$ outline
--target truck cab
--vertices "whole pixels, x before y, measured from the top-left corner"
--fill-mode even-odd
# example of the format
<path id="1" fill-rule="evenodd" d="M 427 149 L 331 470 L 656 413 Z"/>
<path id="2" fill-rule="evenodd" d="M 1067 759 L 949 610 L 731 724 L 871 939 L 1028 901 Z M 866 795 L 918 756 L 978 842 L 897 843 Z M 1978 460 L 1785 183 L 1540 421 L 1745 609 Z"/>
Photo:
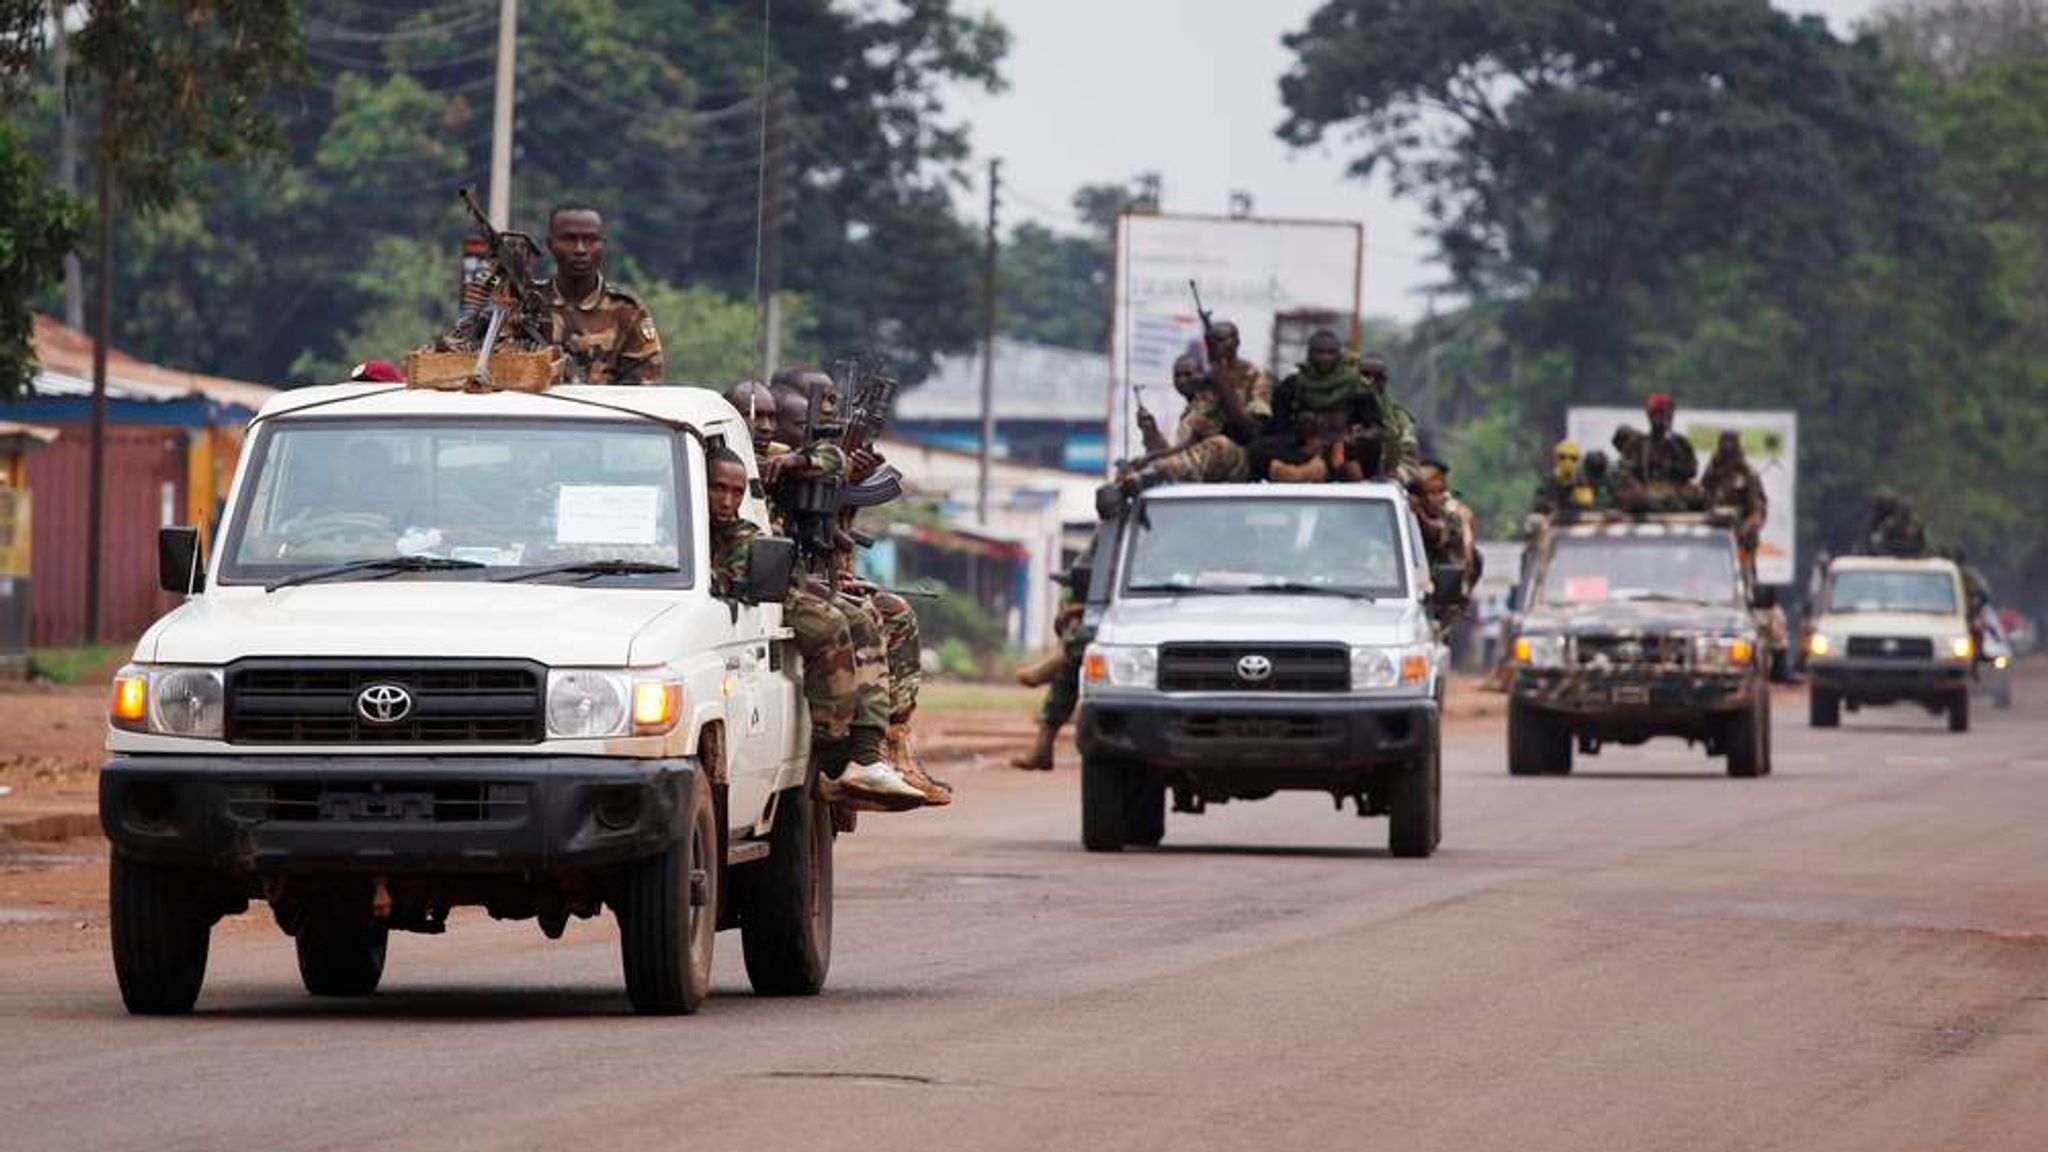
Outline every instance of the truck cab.
<path id="1" fill-rule="evenodd" d="M 1392 853 L 1419 858 L 1433 854 L 1441 835 L 1440 723 L 1448 660 L 1432 618 L 1433 598 L 1462 592 L 1460 569 L 1430 570 L 1406 495 L 1392 484 L 1166 486 L 1146 491 L 1099 535 L 1089 583 L 1088 610 L 1094 638 L 1084 655 L 1079 732 L 1082 766 L 1083 843 L 1091 852 L 1159 844 L 1169 796 L 1176 812 L 1199 814 L 1210 804 L 1265 798 L 1281 790 L 1327 792 L 1340 804 L 1350 799 L 1361 816 L 1388 815 Z"/>
<path id="2" fill-rule="evenodd" d="M 553 938 L 572 916 L 616 915 L 628 998 L 640 1012 L 693 1012 L 707 992 L 714 932 L 738 926 L 757 991 L 817 992 L 830 962 L 832 820 L 811 795 L 798 655 L 781 617 L 792 549 L 770 538 L 757 545 L 746 587 L 723 599 L 711 591 L 704 451 L 720 443 L 756 467 L 743 418 L 712 391 L 678 386 L 472 393 L 346 384 L 285 392 L 256 416 L 211 555 L 189 529 L 165 529 L 159 544 L 164 585 L 189 597 L 146 632 L 115 684 L 99 808 L 111 849 L 111 917 L 116 972 L 126 1005 L 140 1014 L 188 1011 L 201 988 L 211 925 L 260 899 L 296 943 L 302 982 L 315 995 L 366 995 L 378 984 L 391 931 L 443 932 L 453 907 L 480 906 L 495 918 L 534 919 Z M 757 482 L 741 515 L 769 524 Z"/>
<path id="3" fill-rule="evenodd" d="M 1755 611 L 1758 600 L 1740 565 L 1733 535 L 1726 523 L 1707 515 L 1673 514 L 1638 518 L 1616 515 L 1545 526 L 1535 535 L 1516 598 L 1517 614 L 1509 646 L 1508 770 L 1518 776 L 1568 774 L 1576 752 L 1593 756 L 1607 743 L 1631 745 L 1666 736 L 1704 745 L 1709 755 L 1726 756 L 1728 775 L 1749 778 L 1771 772 L 1769 651 Z"/>
<path id="4" fill-rule="evenodd" d="M 1834 560 L 1827 569 L 1808 638 L 1811 725 L 1823 728 L 1838 726 L 1843 705 L 1854 711 L 1866 704 L 1915 703 L 1935 713 L 1946 712 L 1950 729 L 1961 733 L 1969 728 L 1972 664 L 1977 654 L 1966 606 L 1968 601 L 1960 568 L 1945 558 L 1846 556 Z"/>

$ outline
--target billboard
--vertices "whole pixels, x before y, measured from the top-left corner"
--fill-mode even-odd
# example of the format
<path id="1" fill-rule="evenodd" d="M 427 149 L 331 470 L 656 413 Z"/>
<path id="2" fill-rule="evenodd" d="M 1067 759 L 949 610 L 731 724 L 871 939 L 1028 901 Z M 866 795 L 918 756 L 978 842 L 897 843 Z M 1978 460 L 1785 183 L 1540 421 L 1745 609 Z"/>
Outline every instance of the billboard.
<path id="1" fill-rule="evenodd" d="M 1214 319 L 1238 324 L 1242 359 L 1269 368 L 1278 339 L 1283 351 L 1302 339 L 1292 331 L 1306 316 L 1326 321 L 1355 345 L 1361 303 L 1364 227 L 1356 222 L 1293 221 L 1155 214 L 1125 214 L 1118 221 L 1110 362 L 1111 386 L 1107 426 L 1108 452 L 1113 460 L 1142 453 L 1135 420 L 1135 386 L 1144 388 L 1142 399 L 1169 437 L 1184 405 L 1171 386 L 1171 364 L 1178 356 L 1200 347 L 1201 327 L 1188 284 L 1195 280 Z"/>
<path id="2" fill-rule="evenodd" d="M 1796 579 L 1796 495 L 1798 416 L 1795 411 L 1691 409 L 1681 406 L 1676 413 L 1675 430 L 1693 444 L 1703 471 L 1724 429 L 1738 432 L 1749 464 L 1760 475 L 1768 502 L 1768 514 L 1758 550 L 1757 575 L 1761 584 L 1791 584 Z M 1616 407 L 1575 407 L 1568 410 L 1566 434 L 1585 451 L 1602 450 L 1612 456 L 1611 436 L 1624 423 L 1645 430 L 1648 422 L 1642 410 Z"/>

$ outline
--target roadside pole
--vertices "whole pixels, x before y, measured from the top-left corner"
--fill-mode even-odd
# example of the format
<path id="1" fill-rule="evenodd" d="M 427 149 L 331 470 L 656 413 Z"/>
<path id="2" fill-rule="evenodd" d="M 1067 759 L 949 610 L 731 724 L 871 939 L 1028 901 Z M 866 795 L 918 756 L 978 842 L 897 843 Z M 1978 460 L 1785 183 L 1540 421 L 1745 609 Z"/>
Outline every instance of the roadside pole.
<path id="1" fill-rule="evenodd" d="M 983 325 L 979 452 L 977 482 L 977 523 L 986 528 L 989 523 L 989 498 L 991 466 L 996 426 L 993 404 L 994 360 L 997 311 L 998 211 L 1000 200 L 1000 157 L 989 160 L 987 224 L 983 279 Z"/>
<path id="2" fill-rule="evenodd" d="M 494 227 L 502 230 L 510 227 L 511 209 L 511 178 L 516 70 L 517 0 L 500 0 L 498 39 L 494 96 L 494 118 L 488 210 Z"/>

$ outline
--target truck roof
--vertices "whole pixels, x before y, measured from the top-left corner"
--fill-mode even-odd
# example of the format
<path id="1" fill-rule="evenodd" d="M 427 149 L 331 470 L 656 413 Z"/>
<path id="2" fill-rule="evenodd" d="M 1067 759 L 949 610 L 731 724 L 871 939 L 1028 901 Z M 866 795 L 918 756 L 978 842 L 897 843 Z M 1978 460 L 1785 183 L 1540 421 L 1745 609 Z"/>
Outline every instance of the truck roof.
<path id="1" fill-rule="evenodd" d="M 1405 499 L 1405 489 L 1391 482 L 1354 482 L 1325 484 L 1260 483 L 1194 483 L 1170 484 L 1147 490 L 1144 494 L 1146 500 L 1198 499 L 1220 496 L 1277 500 L 1350 498 Z"/>
<path id="2" fill-rule="evenodd" d="M 1567 538 L 1616 537 L 1644 538 L 1653 537 L 1703 538 L 1728 535 L 1729 530 L 1724 523 L 1698 518 L 1653 518 L 1639 519 L 1611 519 L 1556 526 L 1553 530 L 1554 535 Z"/>
<path id="3" fill-rule="evenodd" d="M 540 417 L 570 419 L 617 419 L 623 412 L 709 430 L 715 425 L 741 422 L 738 412 L 713 389 L 681 385 L 635 386 L 561 385 L 538 394 L 511 390 L 476 393 L 437 390 L 376 383 L 348 383 L 300 388 L 279 393 L 264 404 L 255 420 L 277 418 L 317 408 L 321 415 L 341 417 L 442 416 Z"/>
<path id="4" fill-rule="evenodd" d="M 1916 557 L 1870 555 L 1849 555 L 1835 558 L 1829 564 L 1830 571 L 1862 570 L 1936 570 L 1952 573 L 1958 570 L 1952 560 L 1938 556 Z"/>

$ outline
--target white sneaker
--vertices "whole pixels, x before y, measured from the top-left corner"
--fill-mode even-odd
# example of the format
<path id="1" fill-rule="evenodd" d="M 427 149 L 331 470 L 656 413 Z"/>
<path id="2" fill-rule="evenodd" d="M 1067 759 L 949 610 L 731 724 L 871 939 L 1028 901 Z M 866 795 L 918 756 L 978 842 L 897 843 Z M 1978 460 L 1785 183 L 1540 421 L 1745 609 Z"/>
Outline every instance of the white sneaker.
<path id="1" fill-rule="evenodd" d="M 919 807 L 927 803 L 924 794 L 908 782 L 890 765 L 880 762 L 871 764 L 849 764 L 837 779 L 826 778 L 821 781 L 825 799 L 832 802 L 849 802 L 858 807 L 869 805 L 884 811 L 905 811 Z"/>

